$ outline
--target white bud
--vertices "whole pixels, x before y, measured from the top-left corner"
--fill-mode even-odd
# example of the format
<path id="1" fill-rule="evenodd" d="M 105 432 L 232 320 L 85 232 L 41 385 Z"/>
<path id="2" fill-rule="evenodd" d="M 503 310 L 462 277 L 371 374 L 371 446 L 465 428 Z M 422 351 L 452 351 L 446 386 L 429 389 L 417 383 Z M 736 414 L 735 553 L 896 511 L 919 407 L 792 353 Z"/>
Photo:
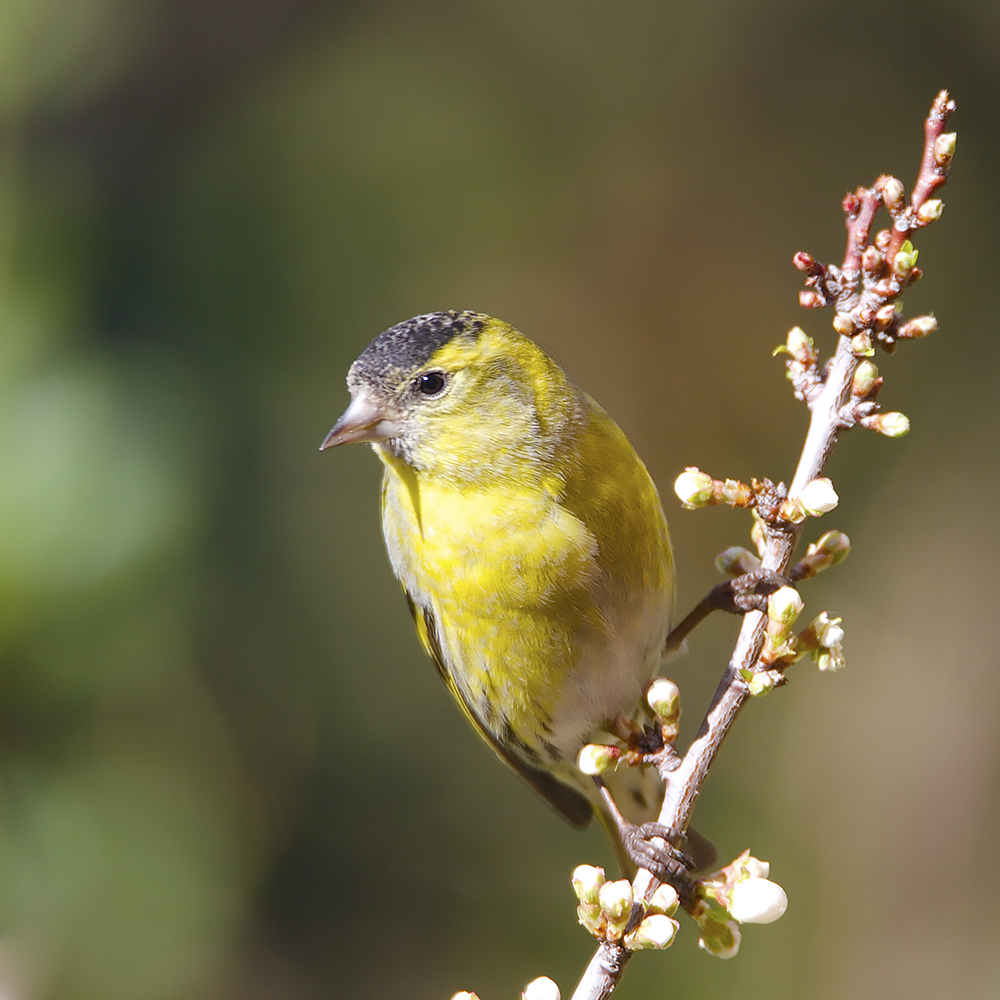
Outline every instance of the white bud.
<path id="1" fill-rule="evenodd" d="M 770 620 L 790 627 L 804 608 L 804 603 L 796 590 L 792 587 L 785 586 L 781 588 L 768 596 L 768 616 Z"/>
<path id="2" fill-rule="evenodd" d="M 606 874 L 604 868 L 588 865 L 580 865 L 574 869 L 571 880 L 574 891 L 579 901 L 584 904 L 597 904 L 599 890 L 606 880 Z"/>
<path id="3" fill-rule="evenodd" d="M 646 905 L 647 914 L 661 913 L 671 917 L 679 905 L 679 898 L 675 889 L 667 883 L 661 883 L 653 893 Z"/>
<path id="4" fill-rule="evenodd" d="M 680 691 L 676 684 L 668 678 L 656 678 L 649 686 L 646 696 L 647 702 L 656 716 L 667 721 L 676 721 L 680 714 Z"/>
<path id="5" fill-rule="evenodd" d="M 581 750 L 578 757 L 578 767 L 584 774 L 595 776 L 600 774 L 616 763 L 621 754 L 617 748 L 598 744 L 587 744 Z"/>
<path id="6" fill-rule="evenodd" d="M 521 995 L 521 1000 L 561 1000 L 561 994 L 556 982 L 545 976 L 538 978 L 527 984 Z"/>
<path id="7" fill-rule="evenodd" d="M 712 498 L 714 487 L 714 480 L 709 476 L 693 467 L 687 469 L 676 480 L 674 486 L 675 493 L 686 507 L 693 508 L 705 506 Z"/>
<path id="8" fill-rule="evenodd" d="M 643 919 L 636 928 L 625 936 L 623 944 L 630 950 L 657 949 L 663 949 L 670 946 L 680 926 L 678 922 L 670 917 L 663 914 L 654 914 Z"/>
<path id="9" fill-rule="evenodd" d="M 632 885 L 628 879 L 605 882 L 599 890 L 598 897 L 601 908 L 611 919 L 618 920 L 627 915 L 631 908 L 633 901 Z"/>
<path id="10" fill-rule="evenodd" d="M 742 865 L 742 869 L 748 878 L 761 878 L 766 879 L 769 874 L 769 863 L 748 855 Z"/>
<path id="11" fill-rule="evenodd" d="M 838 505 L 839 498 L 835 491 L 829 478 L 821 477 L 808 482 L 799 492 L 797 498 L 806 512 L 814 516 L 831 511 Z"/>
<path id="12" fill-rule="evenodd" d="M 460 991 L 452 996 L 450 1000 L 481 1000 L 476 993 L 467 991 Z"/>
<path id="13" fill-rule="evenodd" d="M 755 571 L 761 567 L 760 559 L 741 546 L 731 546 L 718 555 L 715 561 L 716 568 L 725 576 L 736 577 Z"/>
<path id="14" fill-rule="evenodd" d="M 763 924 L 770 923 L 778 919 L 785 913 L 788 904 L 787 895 L 780 885 L 765 878 L 753 877 L 737 883 L 731 891 L 731 900 L 728 909 L 732 917 L 740 923 L 754 923 Z"/>

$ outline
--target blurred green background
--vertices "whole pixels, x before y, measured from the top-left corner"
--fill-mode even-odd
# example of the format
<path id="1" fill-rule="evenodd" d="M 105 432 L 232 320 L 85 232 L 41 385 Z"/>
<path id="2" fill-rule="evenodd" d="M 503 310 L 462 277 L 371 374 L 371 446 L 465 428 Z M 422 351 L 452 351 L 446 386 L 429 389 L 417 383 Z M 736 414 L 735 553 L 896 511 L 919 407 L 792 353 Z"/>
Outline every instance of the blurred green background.
<path id="1" fill-rule="evenodd" d="M 746 930 L 742 955 L 727 964 L 699 954 L 689 921 L 671 953 L 636 957 L 618 995 L 765 998 L 994 997 L 1000 978 L 998 872 L 988 859 L 1000 815 L 1000 674 L 995 633 L 998 464 L 996 276 L 1000 137 L 1000 8 L 991 0 L 887 2 L 504 0 L 5 0 L 0 11 L 0 989 L 4 1000 L 445 998 L 462 988 L 499 1000 L 546 973 L 569 993 L 592 948 L 576 924 L 567 875 L 577 862 L 611 863 L 600 831 L 576 834 L 475 740 L 419 649 L 380 543 L 377 460 L 365 449 L 315 450 L 348 399 L 342 380 L 350 361 L 383 327 L 422 311 L 470 307 L 503 317 L 537 340 L 621 422 L 660 485 L 677 547 L 682 611 L 715 582 L 714 553 L 746 540 L 749 518 L 730 511 L 681 512 L 670 485 L 686 464 L 723 476 L 790 477 L 806 421 L 770 351 L 796 322 L 830 347 L 829 314 L 798 310 L 794 250 L 836 260 L 843 249 L 841 195 L 885 170 L 913 180 L 924 113 L 942 86 L 958 99 L 959 146 L 942 222 L 918 239 L 926 280 L 906 297 L 907 315 L 935 310 L 942 332 L 885 360 L 883 402 L 910 415 L 914 432 L 898 443 L 857 432 L 844 439 L 831 468 L 843 504 L 823 522 L 851 534 L 852 558 L 805 589 L 809 607 L 846 617 L 848 670 L 833 677 L 796 667 L 793 685 L 748 708 L 725 747 L 700 803 L 697 822 L 730 857 L 747 846 L 767 860 L 792 901 L 780 924 Z M 669 670 L 682 686 L 690 731 L 710 697 L 738 623 L 711 622 Z"/>

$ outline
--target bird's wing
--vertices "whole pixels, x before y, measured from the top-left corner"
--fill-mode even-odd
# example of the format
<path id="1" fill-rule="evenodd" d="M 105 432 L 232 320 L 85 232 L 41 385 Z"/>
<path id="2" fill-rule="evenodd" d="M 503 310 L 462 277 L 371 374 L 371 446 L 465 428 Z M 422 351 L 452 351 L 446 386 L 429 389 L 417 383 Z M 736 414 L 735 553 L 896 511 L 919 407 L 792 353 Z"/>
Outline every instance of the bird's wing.
<path id="1" fill-rule="evenodd" d="M 438 637 L 437 626 L 432 610 L 418 605 L 404 588 L 408 604 L 416 626 L 416 630 L 421 643 L 432 659 L 440 676 L 476 730 L 504 762 L 518 774 L 559 813 L 574 826 L 584 829 L 593 817 L 593 806 L 583 795 L 559 781 L 547 772 L 534 768 L 527 764 L 508 747 L 501 743 L 491 731 L 486 728 L 455 683 L 445 661 Z"/>

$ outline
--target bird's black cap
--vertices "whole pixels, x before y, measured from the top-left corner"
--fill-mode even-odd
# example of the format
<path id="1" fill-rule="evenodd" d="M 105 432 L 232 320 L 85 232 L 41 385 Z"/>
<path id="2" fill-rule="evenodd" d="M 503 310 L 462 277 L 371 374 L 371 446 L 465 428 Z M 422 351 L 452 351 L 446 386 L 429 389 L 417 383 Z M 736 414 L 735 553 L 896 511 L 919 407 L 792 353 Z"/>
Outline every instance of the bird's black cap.
<path id="1" fill-rule="evenodd" d="M 365 349 L 351 367 L 348 377 L 348 387 L 363 384 L 390 392 L 424 364 L 444 345 L 459 336 L 476 337 L 490 318 L 473 311 L 444 311 L 417 316 L 393 326 L 378 335 Z"/>

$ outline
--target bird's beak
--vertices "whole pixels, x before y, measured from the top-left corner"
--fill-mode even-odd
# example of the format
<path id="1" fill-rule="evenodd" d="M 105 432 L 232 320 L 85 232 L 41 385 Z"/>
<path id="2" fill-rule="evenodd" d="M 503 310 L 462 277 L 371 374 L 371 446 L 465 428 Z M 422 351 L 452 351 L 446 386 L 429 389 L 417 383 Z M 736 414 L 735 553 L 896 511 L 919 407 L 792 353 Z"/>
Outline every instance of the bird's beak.
<path id="1" fill-rule="evenodd" d="M 320 447 L 321 451 L 346 443 L 363 442 L 379 442 L 400 436 L 403 432 L 402 415 L 394 408 L 386 404 L 374 402 L 367 396 L 359 392 L 325 438 Z"/>

